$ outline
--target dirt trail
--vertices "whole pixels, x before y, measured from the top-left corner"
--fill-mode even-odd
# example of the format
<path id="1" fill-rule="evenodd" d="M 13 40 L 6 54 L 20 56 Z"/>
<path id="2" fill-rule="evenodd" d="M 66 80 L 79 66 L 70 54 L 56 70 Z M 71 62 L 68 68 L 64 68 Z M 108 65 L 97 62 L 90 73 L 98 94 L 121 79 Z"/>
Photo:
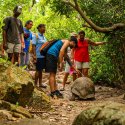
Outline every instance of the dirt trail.
<path id="1" fill-rule="evenodd" d="M 96 104 L 101 103 L 107 101 L 112 101 L 116 102 L 125 103 L 125 99 L 124 101 L 123 98 L 125 91 L 115 88 L 108 87 L 96 86 L 96 96 L 95 94 L 96 100 L 92 101 L 69 101 L 69 96 L 71 95 L 70 90 L 71 84 L 67 84 L 66 87 L 65 91 L 63 93 L 64 95 L 64 99 L 52 100 L 51 98 L 52 103 L 52 107 L 53 109 L 51 111 L 38 114 L 36 114 L 46 121 L 49 121 L 53 123 L 57 123 L 59 125 L 71 125 L 76 116 L 82 111 L 89 107 L 90 106 L 95 105 L 96 107 Z M 63 72 L 62 74 L 58 74 L 57 79 L 59 88 L 61 88 L 62 85 L 61 84 L 63 76 Z"/>

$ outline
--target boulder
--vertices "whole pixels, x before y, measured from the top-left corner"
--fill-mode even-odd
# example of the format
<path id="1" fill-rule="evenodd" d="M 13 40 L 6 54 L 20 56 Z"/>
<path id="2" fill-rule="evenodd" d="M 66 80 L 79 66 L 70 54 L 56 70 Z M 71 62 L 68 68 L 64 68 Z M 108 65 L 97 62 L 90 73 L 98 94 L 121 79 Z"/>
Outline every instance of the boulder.
<path id="1" fill-rule="evenodd" d="M 49 97 L 42 91 L 40 91 L 36 89 L 34 89 L 33 95 L 29 102 L 28 106 L 33 108 L 34 112 L 36 110 L 43 110 L 41 111 L 46 110 L 47 110 L 51 109 L 51 105 Z"/>
<path id="2" fill-rule="evenodd" d="M 34 89 L 33 81 L 29 73 L 28 73 L 22 69 L 18 67 L 11 64 L 11 63 L 4 60 L 3 62 L 0 62 L 0 100 L 3 100 L 16 104 L 18 101 L 19 105 L 25 106 L 29 100 L 32 96 Z"/>
<path id="3" fill-rule="evenodd" d="M 11 63 L 4 60 L 1 62 L 0 63 L 0 100 L 3 100 L 11 103 L 21 105 L 19 106 L 24 106 L 28 105 L 29 106 L 33 106 L 33 108 L 38 109 L 45 109 L 50 108 L 50 104 L 49 97 L 42 91 L 40 91 L 36 89 L 34 89 L 34 85 L 32 77 L 29 73 L 24 70 L 23 69 L 13 65 Z"/>
<path id="4" fill-rule="evenodd" d="M 49 122 L 50 121 L 46 121 L 46 122 L 40 119 L 25 119 L 18 122 L 6 124 L 9 125 L 57 125 L 57 124 Z"/>
<path id="5" fill-rule="evenodd" d="M 89 108 L 85 110 L 77 116 L 72 125 L 125 125 L 125 105 L 123 104 L 112 102 L 105 102 Z"/>
<path id="6" fill-rule="evenodd" d="M 12 104 L 8 102 L 1 100 L 0 101 L 0 125 L 4 125 L 4 123 L 8 123 L 10 121 L 16 121 L 22 119 L 29 118 L 33 118 L 33 117 L 29 112 L 29 111 L 22 107 L 17 105 Z"/>
<path id="7" fill-rule="evenodd" d="M 71 84 L 73 84 L 71 88 L 72 98 L 72 100 L 75 100 L 75 98 L 82 99 L 90 99 L 95 98 L 95 87 L 93 82 L 90 78 L 86 77 L 81 77 L 77 79 Z"/>

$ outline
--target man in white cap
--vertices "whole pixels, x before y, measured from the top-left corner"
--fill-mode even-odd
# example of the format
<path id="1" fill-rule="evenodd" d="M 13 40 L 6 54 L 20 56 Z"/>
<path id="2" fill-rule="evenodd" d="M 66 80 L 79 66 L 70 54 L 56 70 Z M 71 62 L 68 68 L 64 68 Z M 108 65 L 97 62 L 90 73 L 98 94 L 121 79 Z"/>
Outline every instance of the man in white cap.
<path id="1" fill-rule="evenodd" d="M 5 18 L 3 22 L 4 24 L 3 28 L 2 26 L 3 32 L 3 49 L 7 51 L 8 55 L 8 60 L 14 62 L 12 63 L 18 62 L 19 64 L 19 56 L 21 52 L 21 49 L 25 48 L 24 47 L 24 39 L 23 35 L 24 31 L 23 32 L 23 27 L 22 23 L 20 19 L 18 19 L 19 16 L 22 12 L 22 7 L 20 6 L 16 6 L 13 11 L 13 16 L 7 17 Z"/>

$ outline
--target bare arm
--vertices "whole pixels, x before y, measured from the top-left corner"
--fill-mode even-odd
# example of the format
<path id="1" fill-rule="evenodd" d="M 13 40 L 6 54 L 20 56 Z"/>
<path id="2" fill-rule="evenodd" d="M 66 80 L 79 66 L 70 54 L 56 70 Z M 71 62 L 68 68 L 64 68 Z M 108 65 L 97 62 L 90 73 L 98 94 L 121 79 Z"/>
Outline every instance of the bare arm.
<path id="1" fill-rule="evenodd" d="M 25 48 L 24 38 L 24 34 L 21 34 L 21 42 L 22 48 Z"/>
<path id="2" fill-rule="evenodd" d="M 74 60 L 74 53 L 75 49 L 73 47 L 71 50 L 71 59 Z"/>
<path id="3" fill-rule="evenodd" d="M 93 46 L 96 46 L 106 44 L 108 42 L 94 42 L 90 40 L 88 40 L 88 43 Z"/>
<path id="4" fill-rule="evenodd" d="M 7 34 L 5 30 L 3 30 L 3 35 L 2 33 L 3 37 L 3 49 L 6 50 L 7 48 Z"/>
<path id="5" fill-rule="evenodd" d="M 63 62 L 63 58 L 65 54 L 66 50 L 69 45 L 69 41 L 68 40 L 64 40 L 64 43 L 60 51 L 59 56 L 59 62 L 62 63 Z"/>

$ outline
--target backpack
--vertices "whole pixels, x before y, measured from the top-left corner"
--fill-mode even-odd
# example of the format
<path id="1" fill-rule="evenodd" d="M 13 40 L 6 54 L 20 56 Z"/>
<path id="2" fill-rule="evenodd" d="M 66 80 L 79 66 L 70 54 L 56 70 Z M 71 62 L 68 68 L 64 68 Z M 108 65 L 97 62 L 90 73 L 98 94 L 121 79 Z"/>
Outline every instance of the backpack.
<path id="1" fill-rule="evenodd" d="M 59 40 L 52 40 L 47 42 L 46 42 L 41 46 L 40 50 L 40 54 L 44 56 L 45 56 L 48 50 L 52 45 L 58 41 Z"/>

